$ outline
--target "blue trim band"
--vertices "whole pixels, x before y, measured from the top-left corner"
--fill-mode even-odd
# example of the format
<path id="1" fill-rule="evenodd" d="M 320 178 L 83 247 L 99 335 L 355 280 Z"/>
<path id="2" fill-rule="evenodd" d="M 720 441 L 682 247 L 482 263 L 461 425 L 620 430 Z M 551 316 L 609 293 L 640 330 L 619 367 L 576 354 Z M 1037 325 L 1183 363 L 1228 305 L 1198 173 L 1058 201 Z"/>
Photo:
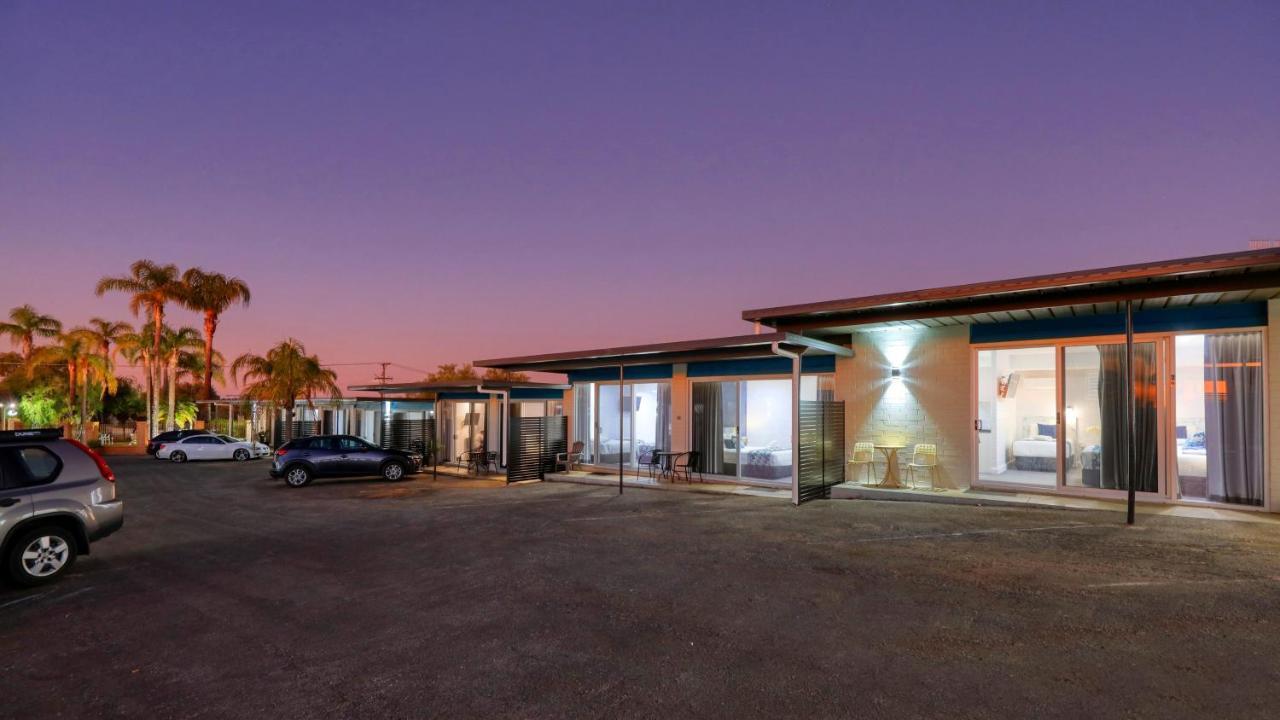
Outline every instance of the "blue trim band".
<path id="1" fill-rule="evenodd" d="M 688 365 L 688 377 L 696 377 L 763 375 L 789 374 L 792 368 L 790 359 L 782 357 L 713 361 L 692 363 Z M 822 355 L 801 358 L 802 373 L 829 373 L 835 371 L 835 355 Z"/>
<path id="2" fill-rule="evenodd" d="M 1267 303 L 1257 302 L 1139 311 L 1134 313 L 1134 330 L 1139 333 L 1205 330 L 1263 326 L 1267 325 Z M 1048 339 L 1099 335 L 1122 335 L 1125 330 L 1123 313 L 1019 321 L 991 324 L 975 324 L 970 326 L 970 344 L 997 342 Z"/>
<path id="3" fill-rule="evenodd" d="M 634 380 L 670 379 L 673 374 L 672 364 L 655 364 L 648 365 L 624 366 L 624 379 Z M 614 366 L 573 371 L 569 371 L 567 375 L 570 383 L 605 381 L 616 381 L 618 377 L 618 368 Z"/>
<path id="4" fill-rule="evenodd" d="M 564 395 L 564 391 L 559 389 L 541 388 L 515 388 L 511 390 L 511 400 L 556 400 L 563 399 Z"/>

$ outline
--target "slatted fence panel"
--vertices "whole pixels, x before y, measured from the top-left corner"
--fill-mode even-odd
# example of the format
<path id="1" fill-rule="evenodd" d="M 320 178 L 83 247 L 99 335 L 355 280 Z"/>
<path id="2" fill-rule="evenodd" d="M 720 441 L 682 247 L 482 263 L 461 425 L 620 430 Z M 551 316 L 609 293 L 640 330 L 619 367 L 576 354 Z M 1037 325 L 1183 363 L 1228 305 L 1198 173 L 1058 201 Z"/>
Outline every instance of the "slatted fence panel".
<path id="1" fill-rule="evenodd" d="M 842 402 L 826 401 L 800 401 L 800 449 L 796 454 L 799 464 L 799 499 L 801 503 L 816 499 L 829 497 L 830 487 L 844 481 L 844 407 Z"/>

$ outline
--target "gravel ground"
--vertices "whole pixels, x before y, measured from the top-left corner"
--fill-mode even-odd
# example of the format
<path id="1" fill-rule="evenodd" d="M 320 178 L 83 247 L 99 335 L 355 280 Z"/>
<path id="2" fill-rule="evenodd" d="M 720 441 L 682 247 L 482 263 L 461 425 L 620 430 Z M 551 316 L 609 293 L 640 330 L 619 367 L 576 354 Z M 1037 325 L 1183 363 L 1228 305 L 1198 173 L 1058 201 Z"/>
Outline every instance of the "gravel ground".
<path id="1" fill-rule="evenodd" d="M 509 487 L 453 481 L 323 481 L 299 491 L 267 478 L 265 463 L 171 465 L 151 460 L 115 459 L 128 517 L 123 531 L 102 541 L 61 583 L 32 591 L 0 590 L 0 673 L 5 717 L 404 717 L 834 717 L 887 718 L 1274 717 L 1280 702 L 1277 626 L 1280 603 L 1280 530 L 1276 526 L 1140 516 L 1138 528 L 1126 529 L 1120 514 L 850 501 L 816 502 L 798 509 L 772 499 L 602 488 L 550 483 Z"/>

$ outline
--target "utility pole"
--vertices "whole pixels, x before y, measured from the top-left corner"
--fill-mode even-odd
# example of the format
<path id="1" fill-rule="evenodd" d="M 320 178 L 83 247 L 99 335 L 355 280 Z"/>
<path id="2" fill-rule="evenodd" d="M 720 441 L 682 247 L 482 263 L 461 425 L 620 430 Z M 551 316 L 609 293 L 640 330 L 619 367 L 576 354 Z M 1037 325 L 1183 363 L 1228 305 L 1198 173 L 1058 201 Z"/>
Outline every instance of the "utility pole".
<path id="1" fill-rule="evenodd" d="M 378 364 L 381 366 L 381 372 L 373 378 L 383 384 L 385 384 L 389 381 L 395 379 L 387 374 L 388 367 L 394 363 L 386 362 L 382 362 Z"/>

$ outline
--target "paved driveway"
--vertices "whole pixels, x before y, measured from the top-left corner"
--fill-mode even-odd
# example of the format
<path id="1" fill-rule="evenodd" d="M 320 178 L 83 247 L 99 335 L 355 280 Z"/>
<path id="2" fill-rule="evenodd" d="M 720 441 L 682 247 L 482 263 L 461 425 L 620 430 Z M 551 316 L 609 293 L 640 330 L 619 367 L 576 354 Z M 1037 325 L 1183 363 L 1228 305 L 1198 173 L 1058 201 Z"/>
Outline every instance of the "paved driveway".
<path id="1" fill-rule="evenodd" d="M 1128 531 L 1117 514 L 836 501 L 795 508 L 774 500 L 634 490 L 619 498 L 609 489 L 560 484 L 488 487 L 474 483 L 331 481 L 294 491 L 265 478 L 265 464 L 186 464 L 115 460 L 127 506 L 125 530 L 106 540 L 62 583 L 35 592 L 0 591 L 0 684 L 6 717 L 958 717 L 1268 717 L 1280 706 L 1280 534 L 1275 527 L 1152 517 Z"/>

